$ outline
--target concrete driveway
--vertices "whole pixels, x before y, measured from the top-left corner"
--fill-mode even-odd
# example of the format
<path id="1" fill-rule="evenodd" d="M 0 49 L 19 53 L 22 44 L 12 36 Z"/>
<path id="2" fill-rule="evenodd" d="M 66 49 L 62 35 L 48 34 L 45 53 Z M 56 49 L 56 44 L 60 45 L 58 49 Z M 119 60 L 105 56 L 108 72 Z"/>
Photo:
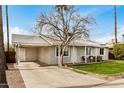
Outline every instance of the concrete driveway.
<path id="1" fill-rule="evenodd" d="M 91 87 L 102 84 L 108 81 L 101 79 L 94 77 L 92 77 L 88 75 L 82 74 L 72 71 L 68 69 L 58 68 L 60 67 L 54 66 L 48 66 L 42 67 L 38 64 L 34 62 L 22 62 L 24 63 L 20 63 L 20 65 L 18 67 L 22 76 L 23 79 L 27 88 L 41 88 L 45 87 L 47 88 L 64 87 Z"/>

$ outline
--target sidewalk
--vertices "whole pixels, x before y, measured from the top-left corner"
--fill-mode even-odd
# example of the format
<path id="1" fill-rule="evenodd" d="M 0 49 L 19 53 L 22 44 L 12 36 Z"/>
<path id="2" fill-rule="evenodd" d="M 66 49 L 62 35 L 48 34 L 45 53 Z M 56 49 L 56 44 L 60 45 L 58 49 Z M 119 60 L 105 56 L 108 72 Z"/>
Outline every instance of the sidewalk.
<path id="1" fill-rule="evenodd" d="M 116 79 L 118 80 L 111 81 L 101 85 L 99 85 L 95 87 L 92 88 L 124 88 L 124 79 Z"/>

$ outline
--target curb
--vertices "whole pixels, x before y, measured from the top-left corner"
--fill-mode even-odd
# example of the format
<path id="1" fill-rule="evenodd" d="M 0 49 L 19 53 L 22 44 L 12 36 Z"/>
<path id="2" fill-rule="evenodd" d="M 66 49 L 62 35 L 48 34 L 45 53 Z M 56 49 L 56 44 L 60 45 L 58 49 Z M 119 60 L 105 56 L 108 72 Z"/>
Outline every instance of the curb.
<path id="1" fill-rule="evenodd" d="M 67 68 L 73 71 L 77 72 L 81 74 L 86 74 L 97 78 L 107 80 L 112 81 L 113 79 L 113 78 L 109 76 L 101 75 L 89 72 L 80 70 L 78 69 L 73 68 L 69 67 Z"/>

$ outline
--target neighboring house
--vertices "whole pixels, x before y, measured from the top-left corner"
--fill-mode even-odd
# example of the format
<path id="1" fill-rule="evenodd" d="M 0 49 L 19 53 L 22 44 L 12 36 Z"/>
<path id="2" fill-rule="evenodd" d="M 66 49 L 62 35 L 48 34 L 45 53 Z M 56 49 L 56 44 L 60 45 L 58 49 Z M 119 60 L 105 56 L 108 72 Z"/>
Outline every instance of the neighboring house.
<path id="1" fill-rule="evenodd" d="M 107 46 L 109 50 L 109 59 L 115 59 L 113 51 L 114 45 L 116 44 L 114 39 L 112 39 L 112 42 L 109 42 L 104 45 Z M 124 44 L 124 35 L 122 35 L 123 37 L 122 41 L 117 42 L 117 44 Z"/>
<path id="2" fill-rule="evenodd" d="M 15 48 L 16 52 L 16 59 L 18 63 L 20 62 L 24 62 L 35 61 L 42 62 L 48 64 L 57 64 L 58 60 L 58 50 L 57 46 L 60 45 L 60 41 L 57 41 L 53 39 L 43 36 L 37 36 L 21 35 L 13 34 L 12 37 L 12 43 Z M 86 58 L 89 56 L 93 56 L 97 58 L 97 56 L 102 56 L 102 60 L 108 60 L 108 48 L 105 46 L 89 40 L 78 39 L 80 40 L 76 40 L 70 43 L 68 48 L 65 50 L 64 57 L 64 63 L 80 63 L 84 62 L 87 63 L 87 59 Z M 82 60 L 83 55 L 85 57 L 85 60 Z"/>

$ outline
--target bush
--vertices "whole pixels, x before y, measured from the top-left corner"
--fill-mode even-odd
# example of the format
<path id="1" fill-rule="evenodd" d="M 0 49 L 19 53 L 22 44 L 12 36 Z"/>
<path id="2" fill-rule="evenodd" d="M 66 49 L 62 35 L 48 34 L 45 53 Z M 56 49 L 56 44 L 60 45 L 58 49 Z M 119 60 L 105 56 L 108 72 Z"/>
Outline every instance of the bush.
<path id="1" fill-rule="evenodd" d="M 114 55 L 116 59 L 124 59 L 124 44 L 115 44 L 113 50 Z"/>
<path id="2" fill-rule="evenodd" d="M 15 52 L 15 49 L 12 47 L 11 47 L 8 49 L 12 52 Z"/>

